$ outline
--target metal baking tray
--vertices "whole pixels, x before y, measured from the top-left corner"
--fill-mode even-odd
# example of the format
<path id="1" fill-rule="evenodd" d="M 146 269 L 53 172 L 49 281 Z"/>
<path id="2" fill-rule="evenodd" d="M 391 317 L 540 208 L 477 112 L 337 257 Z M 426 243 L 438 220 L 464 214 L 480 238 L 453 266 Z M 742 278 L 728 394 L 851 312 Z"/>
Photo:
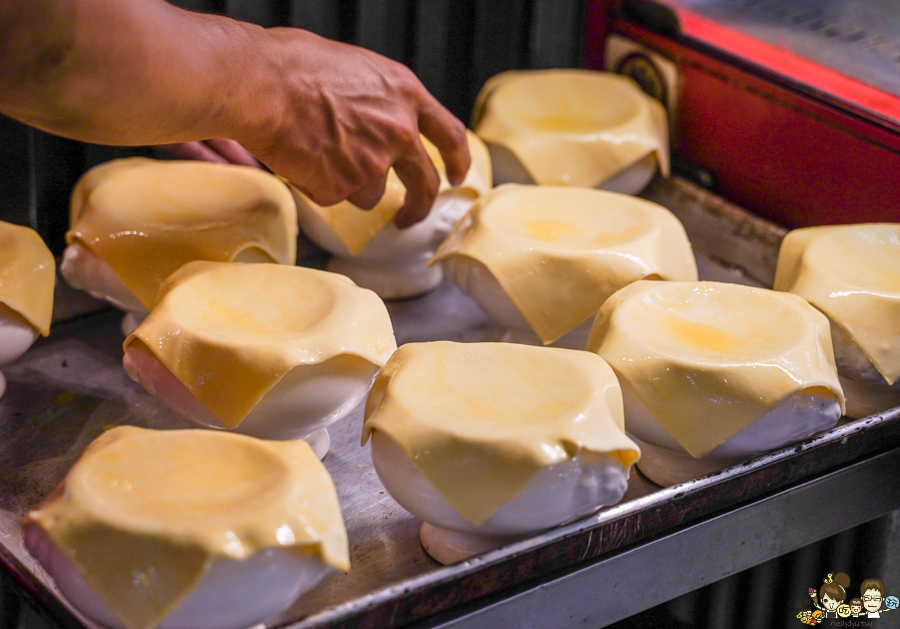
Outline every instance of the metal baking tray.
<path id="1" fill-rule="evenodd" d="M 425 554 L 418 539 L 420 522 L 401 508 L 383 489 L 372 467 L 367 447 L 360 447 L 362 405 L 329 429 L 333 445 L 324 462 L 335 480 L 350 539 L 351 571 L 332 575 L 266 626 L 300 628 L 432 626 L 430 619 L 500 597 L 507 597 L 560 574 L 573 574 L 608 557 L 695 523 L 737 511 L 756 500 L 900 447 L 900 409 L 845 424 L 813 438 L 680 485 L 661 490 L 635 470 L 623 501 L 594 515 L 455 565 L 442 567 Z M 119 313 L 108 310 L 55 326 L 50 338 L 40 340 L 24 357 L 4 370 L 10 386 L 0 405 L 0 563 L 27 596 L 63 626 L 93 626 L 63 599 L 54 584 L 23 547 L 19 523 L 24 514 L 51 492 L 86 445 L 111 425 L 126 424 L 155 428 L 183 428 L 188 426 L 123 373 Z M 685 181 L 657 179 L 643 195 L 671 209 L 683 221 L 696 251 L 702 278 L 770 286 L 784 231 Z M 399 343 L 445 339 L 469 342 L 499 340 L 505 332 L 452 285 L 445 282 L 438 290 L 418 299 L 388 303 Z M 632 605 L 630 613 L 610 609 L 609 622 L 640 610 Z M 643 578 L 652 583 L 653 570 Z"/>

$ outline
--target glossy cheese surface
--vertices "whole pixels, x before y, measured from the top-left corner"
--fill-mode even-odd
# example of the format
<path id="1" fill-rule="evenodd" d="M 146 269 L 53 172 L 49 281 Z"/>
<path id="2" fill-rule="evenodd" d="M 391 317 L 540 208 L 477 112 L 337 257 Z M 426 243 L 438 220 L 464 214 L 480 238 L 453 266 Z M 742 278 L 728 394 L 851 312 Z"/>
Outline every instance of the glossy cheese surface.
<path id="1" fill-rule="evenodd" d="M 654 203 L 626 195 L 583 188 L 512 185 L 498 187 L 478 200 L 437 251 L 434 260 L 444 260 L 452 256 L 461 256 L 477 260 L 490 271 L 543 343 L 552 342 L 593 315 L 610 295 L 629 283 L 649 277 L 668 280 L 697 280 L 697 269 L 691 247 L 682 225 L 670 211 Z"/>
<path id="2" fill-rule="evenodd" d="M 70 229 L 65 238 L 69 244 L 79 242 L 92 251 L 110 266 L 127 289 L 148 309 L 153 306 L 159 287 L 166 278 L 185 263 L 196 260 L 230 261 L 243 251 L 253 248 L 266 255 L 271 262 L 294 265 L 296 258 L 296 207 L 287 186 L 276 177 L 261 170 L 248 167 L 187 161 L 165 161 L 140 158 L 127 158 L 106 163 L 91 169 L 80 179 L 72 193 L 70 213 Z"/>
<path id="3" fill-rule="evenodd" d="M 55 261 L 52 254 L 39 235 L 32 229 L 6 222 L 0 220 L 0 303 L 4 304 L 23 317 L 28 323 L 46 337 L 49 333 L 52 315 L 55 280 Z"/>
<path id="4" fill-rule="evenodd" d="M 331 206 L 320 206 L 292 187 L 300 212 L 314 214 L 338 239 L 351 255 L 358 255 L 373 238 L 387 225 L 391 223 L 405 201 L 406 189 L 392 167 L 388 173 L 384 195 L 372 210 L 362 210 L 347 200 Z M 473 198 L 485 193 L 491 188 L 492 180 L 490 158 L 483 142 L 473 132 L 467 132 L 468 144 L 472 162 L 465 179 L 458 189 L 468 192 Z M 439 151 L 431 142 L 422 136 L 422 142 L 440 177 L 439 193 L 452 189 L 446 177 L 446 169 Z"/>
<path id="5" fill-rule="evenodd" d="M 656 282 L 640 281 L 620 290 L 602 306 L 592 328 L 587 348 L 605 358 L 662 427 L 693 457 L 702 457 L 757 420 L 786 398 L 801 391 L 828 390 L 844 409 L 844 399 L 836 371 L 827 319 L 803 300 L 789 294 L 743 286 L 713 282 Z"/>
<path id="6" fill-rule="evenodd" d="M 396 351 L 376 379 L 366 404 L 363 444 L 374 430 L 388 435 L 459 514 L 476 526 L 490 519 L 502 505 L 515 498 L 541 469 L 567 460 L 581 451 L 610 455 L 620 460 L 626 472 L 639 456 L 639 449 L 624 433 L 622 397 L 615 375 L 605 362 L 586 352 L 500 343 L 473 343 L 433 342 L 404 344 Z"/>
<path id="7" fill-rule="evenodd" d="M 565 185 L 593 188 L 652 153 L 656 154 L 663 174 L 669 173 L 668 135 L 665 111 L 661 104 L 648 96 L 631 79 L 616 74 L 574 69 L 508 71 L 495 76 L 486 83 L 477 97 L 472 118 L 472 128 L 485 141 L 503 146 L 516 156 L 538 185 Z"/>
<path id="8" fill-rule="evenodd" d="M 785 238 L 780 249 L 774 286 L 776 290 L 787 291 L 801 296 L 820 310 L 845 331 L 879 372 L 888 385 L 900 380 L 900 223 L 883 223 L 803 228 L 792 231 Z"/>
<path id="9" fill-rule="evenodd" d="M 318 364 L 340 355 L 357 356 L 377 366 L 383 365 L 396 347 L 390 318 L 382 300 L 370 290 L 359 288 L 342 275 L 300 267 L 270 264 L 191 262 L 172 275 L 160 289 L 161 298 L 146 320 L 125 340 L 124 348 L 138 342 L 143 343 L 228 429 L 237 426 L 264 395 L 289 371 L 297 366 Z"/>
<path id="10" fill-rule="evenodd" d="M 312 555 L 341 571 L 349 568 L 348 541 L 331 477 L 304 441 L 270 442 L 222 432 L 198 430 L 159 431 L 119 426 L 96 438 L 71 469 L 60 487 L 41 507 L 29 513 L 25 522 L 39 525 L 64 552 L 95 593 L 128 629 L 152 629 L 190 593 L 216 557 L 243 560 L 269 548 L 290 548 L 301 554 Z"/>

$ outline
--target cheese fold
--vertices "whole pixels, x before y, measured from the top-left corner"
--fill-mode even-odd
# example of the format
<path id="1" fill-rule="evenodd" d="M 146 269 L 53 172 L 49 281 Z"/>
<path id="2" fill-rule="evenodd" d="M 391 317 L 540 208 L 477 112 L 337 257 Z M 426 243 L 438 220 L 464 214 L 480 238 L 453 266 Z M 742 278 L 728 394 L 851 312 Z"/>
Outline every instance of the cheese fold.
<path id="1" fill-rule="evenodd" d="M 218 431 L 196 430 L 161 431 L 118 426 L 97 438 L 75 463 L 56 492 L 25 518 L 25 525 L 38 524 L 66 555 L 91 588 L 128 629 L 152 629 L 182 603 L 217 558 L 243 560 L 267 548 L 284 548 L 317 558 L 341 571 L 349 569 L 348 541 L 334 485 L 325 468 L 304 441 L 271 442 Z"/>
<path id="2" fill-rule="evenodd" d="M 639 457 L 639 448 L 625 435 L 621 392 L 614 373 L 604 361 L 587 352 L 501 343 L 455 343 L 454 342 L 407 343 L 397 350 L 376 379 L 366 404 L 362 441 L 364 445 L 373 431 L 380 431 L 395 441 L 450 505 L 475 526 L 487 521 L 502 505 L 516 497 L 542 468 L 564 461 L 583 450 L 614 456 L 621 461 L 626 472 Z"/>
<path id="3" fill-rule="evenodd" d="M 320 206 L 291 186 L 302 219 L 312 221 L 314 217 L 325 224 L 334 233 L 350 254 L 358 255 L 378 232 L 392 222 L 405 200 L 406 189 L 392 167 L 388 172 L 385 191 L 382 197 L 372 210 L 362 210 L 347 200 L 331 206 Z M 473 132 L 467 131 L 468 146 L 472 162 L 464 181 L 457 189 L 466 191 L 475 198 L 491 189 L 492 179 L 490 157 L 484 144 Z M 452 189 L 446 177 L 446 168 L 439 151 L 426 137 L 419 136 L 440 177 L 439 194 Z"/>
<path id="4" fill-rule="evenodd" d="M 552 342 L 593 315 L 610 295 L 629 283 L 649 277 L 667 280 L 697 280 L 697 268 L 688 238 L 679 220 L 668 210 L 651 202 L 631 196 L 591 189 L 507 184 L 496 188 L 478 200 L 469 212 L 456 226 L 435 254 L 434 261 L 444 260 L 451 256 L 466 256 L 485 265 L 544 344 Z"/>
<path id="5" fill-rule="evenodd" d="M 141 158 L 127 158 L 106 163 L 91 169 L 77 183 L 72 193 L 70 208 L 70 229 L 65 237 L 68 244 L 80 242 L 107 263 L 128 290 L 149 310 L 163 281 L 185 263 L 196 260 L 231 261 L 241 252 L 250 248 L 260 250 L 273 262 L 292 265 L 296 263 L 297 230 L 296 207 L 287 186 L 275 176 L 255 168 L 190 161 L 166 161 Z"/>
<path id="6" fill-rule="evenodd" d="M 516 156 L 538 185 L 566 185 L 594 188 L 652 153 L 656 155 L 663 175 L 669 174 L 668 135 L 666 113 L 662 105 L 642 91 L 630 78 L 618 74 L 575 69 L 505 71 L 488 80 L 477 96 L 470 125 L 484 141 L 503 146 Z"/>
<path id="7" fill-rule="evenodd" d="M 628 384 L 660 425 L 690 454 L 699 459 L 745 428 L 792 394 L 812 388 L 828 389 L 838 399 L 844 412 L 844 396 L 838 380 L 827 319 L 798 296 L 768 290 L 716 282 L 659 282 L 639 281 L 618 291 L 602 306 L 593 325 L 586 349 L 606 359 L 619 377 Z"/>
<path id="8" fill-rule="evenodd" d="M 798 294 L 824 313 L 851 337 L 890 386 L 900 378 L 900 223 L 871 223 L 865 224 L 802 228 L 788 233 L 780 248 L 774 284 L 774 289 Z"/>
<path id="9" fill-rule="evenodd" d="M 189 263 L 168 278 L 161 288 L 159 301 L 146 319 L 124 342 L 124 349 L 137 342 L 143 343 L 228 429 L 237 426 L 269 389 L 294 367 L 321 363 L 339 355 L 354 355 L 381 367 L 396 348 L 391 321 L 382 300 L 373 292 L 356 286 L 346 276 L 307 268 L 272 264 L 196 262 Z"/>
<path id="10" fill-rule="evenodd" d="M 0 220 L 0 302 L 15 311 L 44 336 L 48 336 L 51 323 L 55 280 L 55 261 L 51 252 L 38 234 L 32 229 L 6 222 Z"/>

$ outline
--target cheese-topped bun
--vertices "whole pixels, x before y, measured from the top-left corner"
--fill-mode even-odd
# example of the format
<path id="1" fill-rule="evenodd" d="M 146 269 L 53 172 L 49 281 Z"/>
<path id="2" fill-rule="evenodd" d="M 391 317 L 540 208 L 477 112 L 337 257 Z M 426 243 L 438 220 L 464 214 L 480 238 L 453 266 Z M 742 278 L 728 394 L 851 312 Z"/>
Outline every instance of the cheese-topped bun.
<path id="1" fill-rule="evenodd" d="M 393 224 L 394 217 L 404 203 L 406 189 L 392 168 L 389 172 L 384 195 L 372 210 L 362 210 L 348 201 L 325 207 L 319 206 L 294 189 L 301 230 L 312 240 L 334 256 L 327 266 L 329 270 L 347 275 L 359 285 L 373 290 L 385 299 L 403 298 L 423 293 L 435 288 L 443 278 L 440 268 L 427 266 L 428 260 L 456 222 L 466 213 L 474 200 L 489 190 L 492 182 L 490 159 L 485 146 L 473 133 L 467 132 L 468 144 L 473 163 L 460 187 L 452 188 L 446 178 L 445 166 L 437 148 L 422 136 L 422 143 L 441 177 L 438 196 L 427 217 L 408 229 L 400 230 Z"/>
<path id="2" fill-rule="evenodd" d="M 624 433 L 621 395 L 614 373 L 604 361 L 587 352 L 501 343 L 470 343 L 434 342 L 405 344 L 396 351 L 377 378 L 366 402 L 363 444 L 371 437 L 372 461 L 383 484 L 400 505 L 432 526 L 422 527 L 425 549 L 444 564 L 460 559 L 463 545 L 483 550 L 517 536 L 551 527 L 619 501 L 626 490 L 629 471 L 641 452 Z"/>
<path id="3" fill-rule="evenodd" d="M 785 238 L 780 249 L 774 286 L 776 290 L 788 291 L 801 296 L 826 315 L 830 323 L 837 367 L 847 399 L 847 414 L 856 419 L 900 405 L 900 223 L 882 223 L 803 228 L 792 231 Z"/>
<path id="4" fill-rule="evenodd" d="M 125 341 L 124 365 L 128 374 L 187 421 L 203 427 L 228 429 L 258 437 L 278 439 L 307 438 L 326 440 L 316 451 L 322 456 L 327 449 L 325 426 L 343 417 L 365 397 L 375 375 L 396 348 L 391 322 L 383 302 L 371 291 L 357 287 L 346 277 L 324 271 L 286 265 L 197 262 L 187 264 L 167 279 L 160 291 L 161 299 L 141 325 Z"/>
<path id="5" fill-rule="evenodd" d="M 335 489 L 329 474 L 305 442 L 268 442 L 244 436 L 204 430 L 159 431 L 119 426 L 97 438 L 75 463 L 57 490 L 24 520 L 25 546 L 55 581 L 66 598 L 87 617 L 104 626 L 131 629 L 243 629 L 281 611 L 333 569 L 349 570 L 348 541 Z"/>
<path id="6" fill-rule="evenodd" d="M 803 300 L 787 293 L 717 282 L 656 282 L 640 281 L 618 291 L 602 306 L 592 327 L 587 349 L 606 359 L 615 371 L 623 389 L 626 429 L 641 442 L 644 453 L 640 468 L 654 481 L 664 485 L 673 484 L 740 459 L 790 443 L 834 426 L 843 412 L 844 399 L 835 368 L 827 319 Z"/>
<path id="7" fill-rule="evenodd" d="M 500 186 L 478 200 L 469 213 L 460 221 L 436 253 L 435 260 L 442 260 L 447 277 L 475 300 L 493 319 L 514 330 L 533 331 L 544 344 L 550 343 L 589 320 L 609 296 L 622 287 L 640 279 L 697 280 L 697 266 L 682 224 L 669 210 L 651 202 L 621 194 L 580 188 L 510 185 Z M 585 328 L 577 347 L 583 347 L 587 332 Z"/>
<path id="8" fill-rule="evenodd" d="M 194 161 L 167 161 L 131 158 L 107 162 L 88 171 L 77 183 L 71 196 L 70 228 L 60 270 L 68 283 L 135 315 L 128 321 L 139 321 L 154 304 L 160 285 L 172 272 L 193 260 L 296 263 L 296 207 L 287 186 L 278 178 L 259 169 Z"/>
<path id="9" fill-rule="evenodd" d="M 8 364 L 24 354 L 39 335 L 48 336 L 51 322 L 55 281 L 55 262 L 52 254 L 38 234 L 29 228 L 0 221 L 0 367 Z M 6 385 L 5 378 L 0 372 L 0 398 L 5 391 Z"/>
<path id="10" fill-rule="evenodd" d="M 629 78 L 616 74 L 574 69 L 557 70 L 506 71 L 489 80 L 478 95 L 473 113 L 472 128 L 486 142 L 491 155 L 495 184 L 512 183 L 598 187 L 617 192 L 635 194 L 645 187 L 658 169 L 666 176 L 669 171 L 668 138 L 666 114 L 662 104 L 647 95 Z"/>

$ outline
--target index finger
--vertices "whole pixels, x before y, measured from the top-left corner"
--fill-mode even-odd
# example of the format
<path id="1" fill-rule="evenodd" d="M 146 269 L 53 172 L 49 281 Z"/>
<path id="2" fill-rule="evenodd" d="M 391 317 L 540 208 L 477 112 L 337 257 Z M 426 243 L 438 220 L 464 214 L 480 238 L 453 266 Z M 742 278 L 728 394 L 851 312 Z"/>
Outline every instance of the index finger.
<path id="1" fill-rule="evenodd" d="M 444 161 L 448 180 L 453 185 L 458 185 L 462 183 L 471 164 L 465 125 L 431 95 L 427 92 L 420 110 L 419 115 L 419 131 L 438 148 Z"/>
<path id="2" fill-rule="evenodd" d="M 424 219 L 429 213 L 437 195 L 440 185 L 440 179 L 434 166 L 418 138 L 410 153 L 400 158 L 393 166 L 396 173 L 406 188 L 405 202 L 395 216 L 394 221 L 398 229 L 405 229 Z"/>

